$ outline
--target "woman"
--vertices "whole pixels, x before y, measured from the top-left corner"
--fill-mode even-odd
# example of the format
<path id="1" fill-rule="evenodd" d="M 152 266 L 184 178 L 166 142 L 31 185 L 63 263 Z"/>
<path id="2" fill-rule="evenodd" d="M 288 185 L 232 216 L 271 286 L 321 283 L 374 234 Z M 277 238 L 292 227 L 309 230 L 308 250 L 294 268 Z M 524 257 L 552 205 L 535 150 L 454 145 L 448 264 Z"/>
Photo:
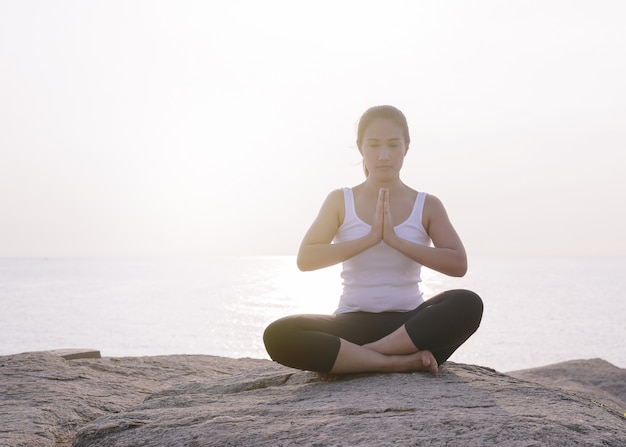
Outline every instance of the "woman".
<path id="1" fill-rule="evenodd" d="M 319 269 L 342 262 L 343 291 L 338 308 L 333 315 L 303 315 L 289 316 L 276 321 L 265 330 L 264 340 L 267 351 L 273 360 L 290 367 L 319 372 L 322 376 L 366 372 L 402 372 L 423 371 L 436 375 L 439 367 L 478 328 L 482 315 L 482 301 L 475 293 L 465 290 L 447 291 L 425 301 L 419 288 L 421 265 L 451 276 L 463 276 L 467 269 L 467 259 L 463 244 L 449 220 L 443 205 L 436 197 L 414 190 L 401 181 L 400 173 L 410 140 L 406 118 L 400 110 L 391 106 L 376 106 L 367 110 L 360 119 L 357 134 L 357 146 L 362 155 L 366 180 L 353 188 L 343 188 L 330 193 L 302 242 L 297 258 L 298 267 L 303 271 Z"/>

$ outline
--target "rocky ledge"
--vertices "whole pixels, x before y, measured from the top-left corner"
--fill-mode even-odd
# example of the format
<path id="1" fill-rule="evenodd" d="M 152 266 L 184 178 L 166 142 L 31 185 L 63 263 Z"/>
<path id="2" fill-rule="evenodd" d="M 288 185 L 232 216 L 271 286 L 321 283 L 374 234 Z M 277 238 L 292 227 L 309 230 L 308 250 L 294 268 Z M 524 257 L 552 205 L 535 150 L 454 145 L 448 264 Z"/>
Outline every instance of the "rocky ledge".
<path id="1" fill-rule="evenodd" d="M 601 360 L 578 360 L 504 374 L 485 367 L 447 362 L 437 378 L 421 373 L 402 374 L 368 374 L 349 376 L 334 382 L 319 381 L 314 373 L 296 371 L 265 360 L 183 355 L 127 358 L 65 358 L 57 353 L 28 353 L 0 357 L 0 446 L 138 447 L 143 446 L 403 446 L 424 445 L 491 446 L 626 445 L 626 371 Z"/>

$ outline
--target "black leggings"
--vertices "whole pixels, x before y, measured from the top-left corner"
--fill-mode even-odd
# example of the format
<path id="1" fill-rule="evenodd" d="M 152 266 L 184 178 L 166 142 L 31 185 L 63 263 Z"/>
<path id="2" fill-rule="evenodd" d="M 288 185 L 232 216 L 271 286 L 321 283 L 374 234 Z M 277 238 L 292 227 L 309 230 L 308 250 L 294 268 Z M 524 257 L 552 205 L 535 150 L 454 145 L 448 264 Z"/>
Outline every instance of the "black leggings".
<path id="1" fill-rule="evenodd" d="M 379 313 L 355 312 L 332 315 L 297 315 L 284 317 L 270 324 L 264 332 L 264 343 L 271 358 L 278 363 L 298 369 L 327 373 L 331 371 L 339 351 L 341 339 L 360 345 L 377 341 L 404 325 L 411 339 L 418 350 L 430 350 L 440 365 L 446 361 L 456 349 L 476 331 L 481 321 L 483 309 L 482 301 L 478 295 L 468 290 L 449 290 L 427 300 L 414 310 L 406 312 L 389 312 Z"/>

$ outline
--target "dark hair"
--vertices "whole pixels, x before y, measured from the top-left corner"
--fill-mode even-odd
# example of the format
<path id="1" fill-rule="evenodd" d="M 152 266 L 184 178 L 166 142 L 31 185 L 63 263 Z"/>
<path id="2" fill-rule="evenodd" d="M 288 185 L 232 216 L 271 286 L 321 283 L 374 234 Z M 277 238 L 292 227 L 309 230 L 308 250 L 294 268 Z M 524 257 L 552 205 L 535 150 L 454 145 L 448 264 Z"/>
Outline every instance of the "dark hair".
<path id="1" fill-rule="evenodd" d="M 397 125 L 401 127 L 404 132 L 404 138 L 407 145 L 410 143 L 410 138 L 407 120 L 404 114 L 400 110 L 393 106 L 389 105 L 372 106 L 363 113 L 359 121 L 357 131 L 357 146 L 360 150 L 364 134 L 367 128 L 374 120 L 380 118 L 393 120 Z M 363 161 L 363 169 L 367 177 L 369 173 Z"/>

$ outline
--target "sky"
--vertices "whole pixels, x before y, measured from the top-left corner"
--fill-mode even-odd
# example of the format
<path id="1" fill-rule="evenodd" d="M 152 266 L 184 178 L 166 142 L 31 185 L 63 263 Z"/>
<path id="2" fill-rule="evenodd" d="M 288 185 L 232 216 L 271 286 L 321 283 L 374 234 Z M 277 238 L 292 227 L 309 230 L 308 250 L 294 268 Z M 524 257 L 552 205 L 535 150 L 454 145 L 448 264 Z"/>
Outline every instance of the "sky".
<path id="1" fill-rule="evenodd" d="M 293 255 L 329 191 L 364 181 L 355 140 L 357 118 L 371 105 L 392 104 L 403 110 L 410 124 L 411 144 L 401 176 L 406 184 L 441 198 L 470 255 L 521 256 L 626 255 L 626 176 L 626 2 L 597 0 L 485 1 L 205 1 L 0 1 L 0 256 L 150 256 Z"/>

